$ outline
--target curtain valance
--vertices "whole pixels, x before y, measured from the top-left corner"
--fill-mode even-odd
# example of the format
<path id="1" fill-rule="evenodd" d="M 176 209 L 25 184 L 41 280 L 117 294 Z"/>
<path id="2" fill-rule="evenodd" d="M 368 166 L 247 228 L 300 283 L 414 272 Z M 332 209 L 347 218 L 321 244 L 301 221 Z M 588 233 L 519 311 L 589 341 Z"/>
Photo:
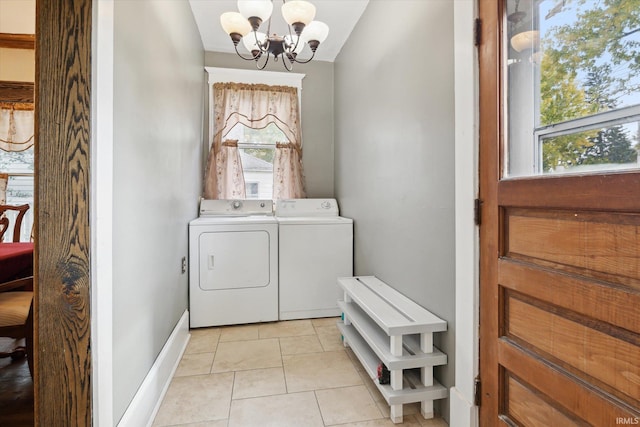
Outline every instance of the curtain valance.
<path id="1" fill-rule="evenodd" d="M 223 138 L 237 123 L 241 123 L 248 127 L 256 129 L 263 128 L 273 122 L 281 129 L 290 142 L 296 142 L 300 140 L 300 135 L 298 119 L 298 103 L 297 88 L 285 86 L 272 86 L 261 84 L 217 83 L 213 85 L 214 95 L 214 104 L 217 108 L 214 112 L 214 121 L 215 131 L 214 140 L 218 137 Z"/>
<path id="2" fill-rule="evenodd" d="M 27 150 L 34 144 L 34 111 L 33 104 L 27 103 L 14 103 L 0 102 L 0 150 L 16 152 Z"/>

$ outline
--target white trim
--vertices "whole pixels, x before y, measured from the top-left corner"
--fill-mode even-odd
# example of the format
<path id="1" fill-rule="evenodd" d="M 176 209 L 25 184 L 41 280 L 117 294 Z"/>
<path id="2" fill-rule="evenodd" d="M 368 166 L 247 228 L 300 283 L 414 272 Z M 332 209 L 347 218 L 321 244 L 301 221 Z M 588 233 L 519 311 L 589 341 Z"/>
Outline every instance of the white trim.
<path id="1" fill-rule="evenodd" d="M 157 358 L 118 424 L 119 427 L 130 427 L 151 426 L 157 413 L 190 338 L 189 329 L 189 314 L 187 309 L 174 329 Z"/>
<path id="2" fill-rule="evenodd" d="M 113 122 L 114 0 L 93 1 L 92 72 L 92 92 L 91 177 L 90 215 L 91 223 L 91 311 L 92 385 L 93 425 L 97 427 L 110 427 L 114 425 L 113 414 L 113 266 L 113 232 Z"/>
<path id="3" fill-rule="evenodd" d="M 462 395 L 456 387 L 452 387 L 449 394 L 450 400 L 450 411 L 449 426 L 475 426 L 479 425 L 478 414 L 477 408 Z"/>
<path id="4" fill-rule="evenodd" d="M 541 141 L 543 137 L 549 138 L 574 133 L 577 131 L 585 131 L 602 127 L 633 122 L 637 121 L 640 114 L 640 105 L 619 108 L 594 114 L 588 116 L 556 123 L 535 129 L 534 134 L 536 140 Z"/>
<path id="5" fill-rule="evenodd" d="M 474 22 L 477 15 L 477 0 L 459 0 L 454 2 L 455 120 L 455 254 L 456 263 L 455 296 L 455 384 L 450 391 L 450 425 L 458 427 L 474 427 L 478 425 L 477 408 L 473 406 L 475 378 L 478 374 L 479 348 L 478 326 L 479 300 L 479 236 L 478 229 L 474 224 L 474 200 L 478 194 L 478 149 L 479 145 L 478 122 L 478 61 L 477 50 L 474 46 Z"/>

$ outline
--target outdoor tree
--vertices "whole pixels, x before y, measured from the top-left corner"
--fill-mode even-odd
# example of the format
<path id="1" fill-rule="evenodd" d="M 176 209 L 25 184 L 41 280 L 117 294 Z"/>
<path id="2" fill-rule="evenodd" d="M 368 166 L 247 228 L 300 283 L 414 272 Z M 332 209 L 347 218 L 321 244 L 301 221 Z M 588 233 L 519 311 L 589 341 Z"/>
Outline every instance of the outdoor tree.
<path id="1" fill-rule="evenodd" d="M 577 14 L 575 22 L 561 25 L 554 28 L 550 34 L 553 43 L 545 49 L 545 55 L 549 55 L 555 67 L 574 78 L 580 73 L 608 73 L 608 98 L 618 102 L 622 96 L 637 93 L 640 89 L 640 0 L 574 0 L 573 2 L 567 1 L 567 4 L 575 3 Z"/>
<path id="2" fill-rule="evenodd" d="M 555 52 L 548 53 L 546 48 L 540 67 L 540 125 L 547 125 L 586 116 L 597 112 L 597 105 L 588 102 L 585 91 L 578 84 L 575 77 L 565 67 L 555 67 Z M 584 134 L 580 133 L 559 136 L 545 141 L 543 151 L 543 167 L 546 172 L 559 167 L 568 167 L 577 165 L 581 156 L 591 144 L 588 137 L 596 133 Z M 552 46 L 547 49 L 553 51 Z"/>
<path id="3" fill-rule="evenodd" d="M 640 0 L 603 0 L 596 2 L 592 0 L 567 0 L 565 5 L 575 7 L 576 21 L 551 28 L 542 47 L 544 52 L 540 68 L 540 125 L 548 125 L 582 117 L 615 108 L 626 98 L 640 92 Z M 605 129 L 585 131 L 553 138 L 545 141 L 543 152 L 543 168 L 548 171 L 559 166 L 572 166 L 580 164 L 615 163 L 627 163 L 636 161 L 637 153 L 627 131 L 621 126 L 614 126 Z"/>
<path id="4" fill-rule="evenodd" d="M 631 142 L 623 127 L 618 125 L 610 128 L 599 131 L 596 136 L 589 138 L 591 144 L 585 151 L 579 160 L 579 164 L 596 164 L 619 163 L 629 163 L 637 161 L 637 151 L 631 148 Z"/>
<path id="5" fill-rule="evenodd" d="M 587 148 L 579 160 L 579 164 L 633 163 L 637 161 L 638 152 L 632 148 L 632 141 L 622 125 L 617 125 L 600 130 L 595 136 L 589 138 L 590 145 Z M 610 96 L 612 79 L 609 66 L 606 63 L 605 66 L 594 69 L 589 73 L 586 82 L 586 89 L 587 101 L 592 105 L 597 105 L 599 110 L 607 110 L 616 108 L 618 102 Z"/>

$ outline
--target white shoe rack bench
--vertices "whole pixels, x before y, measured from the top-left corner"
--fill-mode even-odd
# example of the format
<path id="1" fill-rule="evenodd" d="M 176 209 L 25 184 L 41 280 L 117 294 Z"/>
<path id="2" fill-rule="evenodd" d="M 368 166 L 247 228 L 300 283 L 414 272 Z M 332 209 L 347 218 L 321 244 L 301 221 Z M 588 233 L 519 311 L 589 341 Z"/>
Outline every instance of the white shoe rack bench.
<path id="1" fill-rule="evenodd" d="M 421 414 L 425 419 L 434 418 L 433 401 L 447 397 L 447 391 L 445 387 L 433 379 L 433 367 L 447 364 L 447 355 L 433 346 L 433 333 L 447 331 L 447 323 L 380 280 L 373 276 L 339 277 L 338 284 L 344 291 L 344 301 L 337 301 L 343 312 L 343 320 L 338 323 L 345 345 L 351 348 L 390 406 L 390 418 L 393 423 L 401 423 L 403 419 L 403 404 L 417 402 L 421 402 Z M 390 370 L 390 384 L 380 384 L 378 377 L 378 367 L 381 362 Z"/>

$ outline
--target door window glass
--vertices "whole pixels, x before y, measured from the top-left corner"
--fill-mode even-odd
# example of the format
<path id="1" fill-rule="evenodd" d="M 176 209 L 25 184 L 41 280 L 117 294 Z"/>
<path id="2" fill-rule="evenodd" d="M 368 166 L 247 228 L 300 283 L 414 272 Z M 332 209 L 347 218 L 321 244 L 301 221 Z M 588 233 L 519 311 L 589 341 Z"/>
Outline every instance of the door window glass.
<path id="1" fill-rule="evenodd" d="M 594 172 L 638 168 L 640 127 L 640 15 L 639 0 L 508 0 L 506 11 L 507 28 L 504 53 L 506 58 L 506 134 L 508 139 L 505 152 L 505 176 L 526 176 L 544 174 Z"/>

